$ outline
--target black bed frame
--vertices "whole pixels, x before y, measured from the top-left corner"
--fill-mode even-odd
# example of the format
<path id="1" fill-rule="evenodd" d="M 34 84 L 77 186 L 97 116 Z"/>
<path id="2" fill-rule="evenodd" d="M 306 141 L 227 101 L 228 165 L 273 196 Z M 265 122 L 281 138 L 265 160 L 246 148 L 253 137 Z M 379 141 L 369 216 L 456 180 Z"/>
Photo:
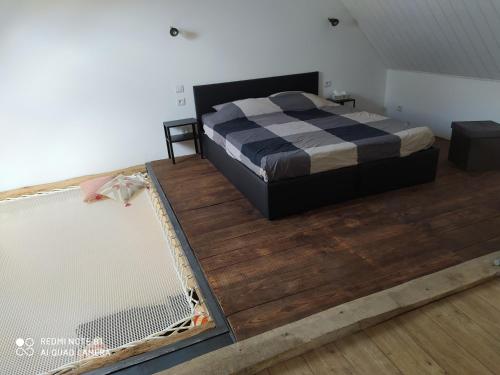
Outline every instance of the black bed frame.
<path id="1" fill-rule="evenodd" d="M 265 97 L 277 92 L 286 91 L 302 91 L 319 94 L 319 72 L 308 73 L 198 86 L 194 86 L 194 94 L 196 110 L 204 156 L 208 158 L 247 198 L 267 219 L 276 219 L 315 208 L 367 195 L 434 181 L 436 177 L 439 151 L 435 146 L 403 158 L 392 158 L 364 163 L 354 166 L 305 176 L 267 183 L 240 162 L 230 157 L 224 149 L 211 140 L 202 131 L 202 115 L 214 111 L 213 106 L 219 104 L 247 98 Z"/>

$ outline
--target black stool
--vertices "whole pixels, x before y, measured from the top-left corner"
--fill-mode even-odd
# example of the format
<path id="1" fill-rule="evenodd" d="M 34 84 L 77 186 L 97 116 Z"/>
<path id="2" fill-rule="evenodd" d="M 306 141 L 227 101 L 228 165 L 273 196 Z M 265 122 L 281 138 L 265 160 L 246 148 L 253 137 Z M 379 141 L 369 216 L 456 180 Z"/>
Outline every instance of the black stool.
<path id="1" fill-rule="evenodd" d="M 495 169 L 500 169 L 500 124 L 492 121 L 475 121 L 471 122 L 452 122 L 452 136 L 449 153 L 449 160 L 461 168 L 468 171 L 483 171 Z"/>

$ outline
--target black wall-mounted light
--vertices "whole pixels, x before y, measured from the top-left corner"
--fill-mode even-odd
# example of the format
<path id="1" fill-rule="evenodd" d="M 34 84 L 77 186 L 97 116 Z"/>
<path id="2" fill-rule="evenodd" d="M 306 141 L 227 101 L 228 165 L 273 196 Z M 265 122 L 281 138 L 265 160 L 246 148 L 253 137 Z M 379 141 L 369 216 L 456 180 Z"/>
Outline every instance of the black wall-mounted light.
<path id="1" fill-rule="evenodd" d="M 332 26 L 335 27 L 339 25 L 340 21 L 339 19 L 335 18 L 330 18 L 328 19 Z"/>
<path id="2" fill-rule="evenodd" d="M 174 27 L 171 27 L 170 30 L 170 34 L 172 37 L 176 37 L 178 36 L 180 32 L 178 31 L 180 30 Z"/>

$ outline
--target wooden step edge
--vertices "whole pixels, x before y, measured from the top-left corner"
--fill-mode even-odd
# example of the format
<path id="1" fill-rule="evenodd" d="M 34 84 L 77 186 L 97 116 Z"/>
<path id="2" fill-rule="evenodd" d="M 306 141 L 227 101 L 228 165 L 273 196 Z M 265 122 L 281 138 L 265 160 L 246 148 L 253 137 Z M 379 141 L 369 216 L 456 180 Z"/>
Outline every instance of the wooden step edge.
<path id="1" fill-rule="evenodd" d="M 444 270 L 413 280 L 389 289 L 346 303 L 322 312 L 204 355 L 174 367 L 158 373 L 160 375 L 178 375 L 199 373 L 223 375 L 228 374 L 254 374 L 278 363 L 294 357 L 366 328 L 380 323 L 398 315 L 475 286 L 500 276 L 500 267 L 493 265 L 494 260 L 500 258 L 500 250 Z"/>

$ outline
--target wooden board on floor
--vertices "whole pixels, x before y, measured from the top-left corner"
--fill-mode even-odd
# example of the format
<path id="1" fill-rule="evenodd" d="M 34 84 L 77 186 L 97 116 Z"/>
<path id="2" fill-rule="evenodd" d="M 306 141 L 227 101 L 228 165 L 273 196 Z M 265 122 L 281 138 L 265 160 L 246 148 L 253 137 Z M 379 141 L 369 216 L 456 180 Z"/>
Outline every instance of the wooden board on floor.
<path id="1" fill-rule="evenodd" d="M 498 250 L 500 244 L 500 171 L 471 174 L 460 171 L 446 161 L 449 143 L 440 139 L 437 144 L 441 149 L 441 158 L 436 182 L 364 198 L 315 210 L 276 221 L 268 221 L 206 160 L 195 157 L 182 158 L 175 166 L 166 160 L 153 163 L 153 168 L 206 275 L 238 339 L 242 340 L 344 303 Z"/>
<path id="2" fill-rule="evenodd" d="M 500 351 L 498 347 L 500 341 L 497 335 L 490 333 L 492 325 L 486 325 L 483 330 L 478 330 L 476 318 L 477 314 L 468 315 L 465 311 L 476 311 L 475 297 L 480 298 L 485 295 L 494 295 L 498 301 L 498 291 L 500 287 L 500 278 L 427 306 L 403 316 L 364 330 L 366 335 L 356 338 L 348 337 L 304 354 L 289 361 L 282 362 L 265 370 L 257 375 L 268 375 L 276 373 L 284 375 L 291 375 L 304 368 L 302 359 L 305 359 L 311 373 L 315 375 L 329 374 L 348 375 L 360 375 L 368 373 L 372 375 L 384 375 L 388 373 L 385 369 L 380 369 L 380 364 L 390 360 L 401 374 L 429 375 L 460 374 L 500 374 Z M 444 325 L 449 328 L 443 330 L 440 324 L 436 325 L 427 318 L 430 311 L 442 316 L 461 315 L 460 319 L 443 320 Z M 494 324 L 500 324 L 500 309 L 490 306 L 485 309 L 485 314 L 494 317 Z M 385 357 L 374 357 L 364 353 L 376 351 L 374 344 L 382 351 Z M 452 300 L 461 302 L 465 309 L 449 309 Z M 336 348 L 341 347 L 345 349 L 341 352 Z M 417 326 L 417 334 L 412 334 Z M 427 338 L 422 338 L 427 330 Z"/>

